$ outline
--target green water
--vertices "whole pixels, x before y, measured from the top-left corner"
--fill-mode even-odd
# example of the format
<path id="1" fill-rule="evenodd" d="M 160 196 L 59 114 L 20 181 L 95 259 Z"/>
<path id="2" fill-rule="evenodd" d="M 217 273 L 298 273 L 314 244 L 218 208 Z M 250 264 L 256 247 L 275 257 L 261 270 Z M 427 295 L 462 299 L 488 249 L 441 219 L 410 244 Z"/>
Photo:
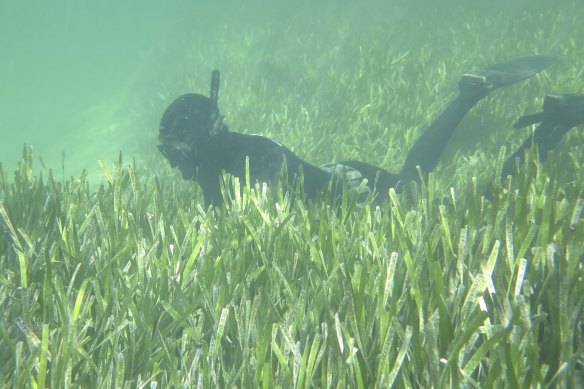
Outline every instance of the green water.
<path id="1" fill-rule="evenodd" d="M 0 345 L 0 387 L 409 387 L 582 387 L 584 330 L 583 126 L 570 130 L 544 166 L 530 162 L 504 185 L 496 178 L 497 164 L 528 137 L 531 129 L 512 129 L 512 123 L 521 115 L 539 111 L 546 92 L 584 93 L 584 0 L 564 0 L 228 1 L 1 1 L 0 6 Z M 268 189 L 227 179 L 225 207 L 205 208 L 196 184 L 181 179 L 156 149 L 159 118 L 175 96 L 191 91 L 208 94 L 211 69 L 220 68 L 222 77 L 219 105 L 231 130 L 261 134 L 278 140 L 315 165 L 336 160 L 362 160 L 396 172 L 419 135 L 455 96 L 460 72 L 529 54 L 563 54 L 564 60 L 530 79 L 492 93 L 471 110 L 457 129 L 438 169 L 407 196 L 391 191 L 383 207 L 344 194 L 340 204 L 292 198 L 282 185 Z M 34 146 L 34 176 L 26 160 L 12 177 L 24 143 Z M 37 158 L 54 171 L 54 179 L 48 178 Z M 80 177 L 82 169 L 88 169 L 91 186 Z M 121 152 L 125 162 L 112 169 Z"/>
<path id="2" fill-rule="evenodd" d="M 584 7 L 580 1 L 443 1 L 319 1 L 238 1 L 82 1 L 22 2 L 4 0 L 0 5 L 0 134 L 0 162 L 10 171 L 19 159 L 23 144 L 31 144 L 47 166 L 61 172 L 64 157 L 65 176 L 77 176 L 83 168 L 97 177 L 101 176 L 98 159 L 110 163 L 122 152 L 126 161 L 134 158 L 145 166 L 161 162 L 155 148 L 159 118 L 167 105 L 176 95 L 189 91 L 207 92 L 210 69 L 219 68 L 223 74 L 221 106 L 232 129 L 278 137 L 305 158 L 331 160 L 353 150 L 376 163 L 391 167 L 394 159 L 383 142 L 370 151 L 372 139 L 343 139 L 340 145 L 334 133 L 327 132 L 330 126 L 342 133 L 345 121 L 356 120 L 345 114 L 366 104 L 371 85 L 377 85 L 390 69 L 385 65 L 400 53 L 408 53 L 402 62 L 403 66 L 428 70 L 428 80 L 419 72 L 402 81 L 412 87 L 397 89 L 409 103 L 427 100 L 429 90 L 436 94 L 424 106 L 429 117 L 440 111 L 442 101 L 452 93 L 458 74 L 468 66 L 535 52 L 566 54 L 569 61 L 581 61 L 584 34 L 580 22 Z M 388 99 L 378 115 L 367 120 L 382 123 L 371 130 L 374 134 L 383 127 L 412 128 L 426 124 L 429 118 L 402 110 Z M 288 132 L 286 120 L 262 121 L 263 116 L 276 113 L 280 118 L 285 104 L 291 117 L 303 117 L 301 106 L 310 116 L 312 128 L 323 128 L 315 135 L 330 136 L 331 146 L 314 147 L 312 129 Z M 582 79 L 556 78 L 550 86 L 581 93 Z M 540 30 L 518 26 L 518 20 L 534 20 Z M 338 87 L 348 80 L 358 83 L 355 90 Z M 435 67 L 446 66 L 443 79 L 436 78 Z M 534 99 L 543 97 L 544 90 L 535 91 Z M 475 133 L 465 141 L 473 145 Z"/>

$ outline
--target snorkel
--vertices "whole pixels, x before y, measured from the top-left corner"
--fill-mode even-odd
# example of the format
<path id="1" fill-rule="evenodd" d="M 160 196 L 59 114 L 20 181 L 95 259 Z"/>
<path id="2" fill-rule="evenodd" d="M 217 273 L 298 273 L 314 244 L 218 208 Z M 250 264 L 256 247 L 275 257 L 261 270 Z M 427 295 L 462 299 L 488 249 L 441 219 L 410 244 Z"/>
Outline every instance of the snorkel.
<path id="1" fill-rule="evenodd" d="M 220 82 L 220 70 L 214 69 L 211 74 L 210 97 L 211 102 L 213 110 L 217 116 L 212 119 L 214 119 L 210 133 L 213 136 L 223 132 L 227 132 L 227 127 L 222 123 L 224 118 L 220 113 L 218 107 L 218 102 Z"/>
<path id="2" fill-rule="evenodd" d="M 220 82 L 220 74 L 219 70 L 215 69 L 212 72 L 211 78 L 210 95 L 210 99 L 216 109 L 218 109 L 218 98 Z"/>

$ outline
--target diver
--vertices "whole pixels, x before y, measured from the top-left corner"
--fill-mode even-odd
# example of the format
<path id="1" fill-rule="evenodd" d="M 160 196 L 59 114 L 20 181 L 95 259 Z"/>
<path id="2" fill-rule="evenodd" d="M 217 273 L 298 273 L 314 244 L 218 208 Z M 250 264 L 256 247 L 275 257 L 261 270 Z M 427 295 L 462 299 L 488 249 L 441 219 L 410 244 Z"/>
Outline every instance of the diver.
<path id="1" fill-rule="evenodd" d="M 220 77 L 218 69 L 212 72 L 210 97 L 192 93 L 184 94 L 173 101 L 164 113 L 160 124 L 158 149 L 168 160 L 172 168 L 178 167 L 184 179 L 195 179 L 202 189 L 206 205 L 223 203 L 221 181 L 224 171 L 245 182 L 247 164 L 251 182 L 267 182 L 273 185 L 281 181 L 293 189 L 299 177 L 303 177 L 303 191 L 308 198 L 315 198 L 328 189 L 331 182 L 334 190 L 342 183 L 348 188 L 366 195 L 372 194 L 378 204 L 387 197 L 390 187 L 400 192 L 410 181 L 420 181 L 419 168 L 425 174 L 431 172 L 438 162 L 454 131 L 465 115 L 482 99 L 496 89 L 517 83 L 539 72 L 558 61 L 558 56 L 535 55 L 519 58 L 482 69 L 464 73 L 459 82 L 459 94 L 419 138 L 408 153 L 401 171 L 397 173 L 391 173 L 380 167 L 357 161 L 345 161 L 317 166 L 304 161 L 286 147 L 275 141 L 259 135 L 250 135 L 229 131 L 218 108 L 218 100 Z M 522 162 L 524 151 L 534 142 L 538 144 L 540 161 L 544 160 L 548 151 L 554 148 L 569 129 L 584 122 L 584 95 L 556 94 L 546 96 L 543 106 L 543 112 L 521 117 L 514 127 L 520 127 L 540 123 L 532 136 L 508 158 L 503 168 L 503 177 L 513 173 L 516 157 Z"/>

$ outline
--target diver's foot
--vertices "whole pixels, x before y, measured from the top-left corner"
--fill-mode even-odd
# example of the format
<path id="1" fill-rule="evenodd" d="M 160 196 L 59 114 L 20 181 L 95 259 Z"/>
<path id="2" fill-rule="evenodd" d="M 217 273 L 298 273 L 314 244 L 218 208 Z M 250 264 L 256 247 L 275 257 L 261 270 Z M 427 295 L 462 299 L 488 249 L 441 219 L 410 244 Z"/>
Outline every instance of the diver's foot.
<path id="1" fill-rule="evenodd" d="M 551 122 L 560 123 L 571 126 L 576 126 L 584 124 L 584 95 L 580 94 L 570 94 L 559 93 L 555 94 L 546 95 L 543 105 L 543 112 L 521 117 L 512 127 L 520 128 L 537 123 L 544 122 Z"/>
<path id="2" fill-rule="evenodd" d="M 547 95 L 544 100 L 543 107 L 544 113 L 548 112 L 554 114 L 559 121 L 575 126 L 584 124 L 584 95 L 580 94 L 568 94 L 559 93 Z"/>
<path id="3" fill-rule="evenodd" d="M 516 83 L 540 72 L 551 65 L 559 61 L 562 57 L 550 55 L 536 55 L 517 58 L 482 69 L 477 70 L 464 73 L 459 83 L 460 92 L 468 92 L 485 95 L 495 89 Z"/>

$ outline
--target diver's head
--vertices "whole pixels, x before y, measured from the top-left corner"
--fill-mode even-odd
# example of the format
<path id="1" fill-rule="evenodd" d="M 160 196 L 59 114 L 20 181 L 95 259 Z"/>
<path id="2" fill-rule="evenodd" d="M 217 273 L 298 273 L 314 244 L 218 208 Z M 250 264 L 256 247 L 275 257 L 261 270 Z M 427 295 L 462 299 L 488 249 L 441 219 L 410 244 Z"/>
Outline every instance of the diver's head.
<path id="1" fill-rule="evenodd" d="M 159 139 L 161 143 L 158 148 L 169 161 L 172 167 L 180 166 L 184 164 L 195 164 L 197 150 L 204 146 L 213 136 L 227 131 L 227 127 L 222 122 L 223 118 L 218 109 L 217 104 L 219 81 L 219 73 L 216 69 L 212 74 L 211 93 L 211 98 L 199 94 L 191 93 L 185 94 L 175 99 L 164 112 L 159 129 Z"/>

